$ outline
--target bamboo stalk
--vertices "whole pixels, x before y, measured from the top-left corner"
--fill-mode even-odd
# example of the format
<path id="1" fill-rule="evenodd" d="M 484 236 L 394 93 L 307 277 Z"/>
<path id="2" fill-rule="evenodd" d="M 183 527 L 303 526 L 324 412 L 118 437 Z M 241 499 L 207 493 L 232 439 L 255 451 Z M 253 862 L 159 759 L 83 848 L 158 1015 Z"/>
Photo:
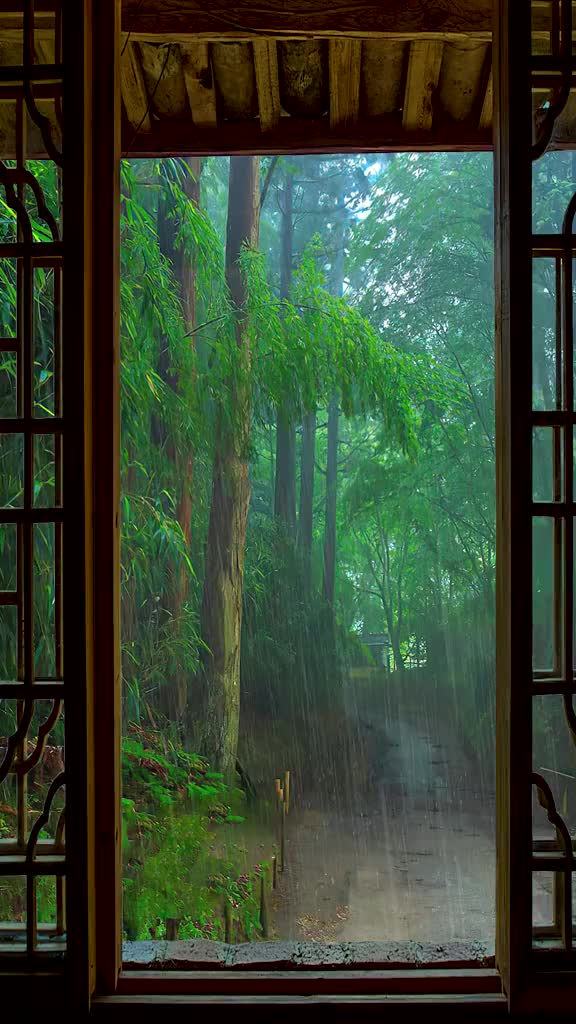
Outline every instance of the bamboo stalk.
<path id="1" fill-rule="evenodd" d="M 266 872 L 263 867 L 261 874 L 260 911 L 260 922 L 263 938 L 267 939 L 269 936 L 269 920 L 268 903 L 266 887 Z"/>
<path id="2" fill-rule="evenodd" d="M 233 943 L 233 918 L 231 905 L 228 899 L 225 899 L 224 908 L 225 937 L 225 941 L 228 945 Z"/>

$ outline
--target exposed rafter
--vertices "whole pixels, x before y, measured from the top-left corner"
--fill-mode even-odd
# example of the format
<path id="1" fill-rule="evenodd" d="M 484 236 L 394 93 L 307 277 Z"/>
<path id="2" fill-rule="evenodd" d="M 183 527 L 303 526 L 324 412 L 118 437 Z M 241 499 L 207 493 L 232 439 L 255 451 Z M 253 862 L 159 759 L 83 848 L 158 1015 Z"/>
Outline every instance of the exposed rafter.
<path id="1" fill-rule="evenodd" d="M 215 88 L 208 44 L 201 42 L 193 43 L 181 43 L 180 48 L 184 80 L 193 122 L 196 125 L 205 127 L 217 125 L 217 114 Z"/>
<path id="2" fill-rule="evenodd" d="M 268 131 L 278 123 L 280 116 L 280 98 L 277 47 L 276 41 L 259 39 L 252 42 L 259 110 L 260 126 L 261 130 Z"/>
<path id="3" fill-rule="evenodd" d="M 123 103 L 123 151 L 133 155 L 178 153 L 203 155 L 234 151 L 270 153 L 313 148 L 322 153 L 350 148 L 381 150 L 406 149 L 481 149 L 490 147 L 492 120 L 491 34 L 491 0 L 258 0 L 236 0 L 233 5 L 226 0 L 122 0 L 123 36 L 120 75 Z M 35 49 L 40 62 L 49 58 L 54 36 L 53 0 L 35 0 Z M 532 6 L 533 45 L 538 53 L 549 53 L 552 4 L 535 1 Z M 10 11 L 12 0 L 0 0 L 0 39 L 7 64 L 13 34 L 21 36 L 22 12 Z M 573 145 L 576 134 L 576 91 L 557 124 L 553 146 L 560 148 Z M 6 157 L 15 151 L 13 115 L 0 111 L 0 152 Z M 45 156 L 41 135 L 30 127 L 30 155 Z M 37 100 L 42 101 L 42 81 L 35 86 Z M 543 77 L 533 88 L 540 91 L 548 85 Z"/>
<path id="4" fill-rule="evenodd" d="M 353 39 L 331 39 L 329 43 L 330 126 L 336 127 L 358 121 L 359 112 L 362 41 Z"/>
<path id="5" fill-rule="evenodd" d="M 122 98 L 129 123 L 135 129 L 146 133 L 150 132 L 151 124 L 148 107 L 149 102 L 141 64 L 136 49 L 137 44 L 129 41 L 122 51 L 120 62 L 120 74 Z"/>
<path id="6" fill-rule="evenodd" d="M 407 132 L 430 132 L 433 126 L 434 100 L 440 75 L 444 43 L 440 40 L 412 40 L 410 48 L 403 116 L 403 127 Z"/>

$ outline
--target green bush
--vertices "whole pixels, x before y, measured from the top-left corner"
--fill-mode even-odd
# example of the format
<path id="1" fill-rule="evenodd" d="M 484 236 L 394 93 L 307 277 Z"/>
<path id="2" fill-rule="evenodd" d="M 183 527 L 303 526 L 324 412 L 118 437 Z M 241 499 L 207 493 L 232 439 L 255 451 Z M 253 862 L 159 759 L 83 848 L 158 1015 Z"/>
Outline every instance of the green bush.
<path id="1" fill-rule="evenodd" d="M 167 918 L 179 919 L 179 938 L 225 939 L 224 908 L 227 902 L 231 906 L 235 941 L 260 938 L 258 881 L 264 865 L 257 864 L 249 871 L 241 862 L 241 852 L 235 843 L 231 843 L 229 830 L 245 820 L 241 812 L 245 794 L 225 784 L 220 773 L 212 772 L 204 759 L 184 751 L 163 739 L 160 733 L 133 726 L 123 742 L 123 799 L 124 915 L 125 937 L 132 939 L 165 938 Z"/>

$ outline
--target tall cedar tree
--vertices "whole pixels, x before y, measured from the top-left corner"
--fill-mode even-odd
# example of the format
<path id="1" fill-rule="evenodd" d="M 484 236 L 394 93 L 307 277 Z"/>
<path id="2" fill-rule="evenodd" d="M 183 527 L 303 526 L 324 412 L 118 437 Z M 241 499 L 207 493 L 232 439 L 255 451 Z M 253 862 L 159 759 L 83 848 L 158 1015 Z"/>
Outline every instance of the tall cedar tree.
<path id="1" fill-rule="evenodd" d="M 226 249 L 226 279 L 235 315 L 235 337 L 243 370 L 239 384 L 231 385 L 231 399 L 234 415 L 226 421 L 220 415 L 216 425 L 216 441 L 213 465 L 211 504 L 205 562 L 204 584 L 201 615 L 202 638 L 207 648 L 203 661 L 204 681 L 203 751 L 215 768 L 229 777 L 235 769 L 238 739 L 240 704 L 240 649 L 244 563 L 247 517 L 250 500 L 249 457 L 251 422 L 250 394 L 247 378 L 250 362 L 249 340 L 245 325 L 246 288 L 238 261 L 244 244 L 257 249 L 259 236 L 259 157 L 241 157 L 230 159 Z"/>

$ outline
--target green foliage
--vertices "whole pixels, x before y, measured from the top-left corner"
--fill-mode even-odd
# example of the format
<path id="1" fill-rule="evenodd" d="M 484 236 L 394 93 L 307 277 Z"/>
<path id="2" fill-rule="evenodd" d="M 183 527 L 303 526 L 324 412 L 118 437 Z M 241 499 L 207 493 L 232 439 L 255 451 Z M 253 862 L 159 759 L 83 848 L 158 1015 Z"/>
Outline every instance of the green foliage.
<path id="1" fill-rule="evenodd" d="M 334 777 L 348 758 L 343 745 L 331 761 L 330 729 L 338 744 L 349 663 L 370 663 L 371 655 L 361 642 L 362 632 L 388 633 L 398 668 L 416 641 L 424 653 L 427 682 L 458 707 L 458 725 L 478 750 L 492 732 L 494 571 L 495 567 L 492 210 L 490 157 L 476 154 L 280 157 L 262 213 L 260 252 L 245 248 L 239 260 L 248 296 L 243 310 L 233 309 L 224 278 L 228 160 L 204 160 L 200 209 L 189 199 L 190 167 L 181 160 L 123 162 L 121 174 L 121 335 L 122 645 L 124 690 L 123 807 L 126 931 L 131 937 L 163 936 L 166 917 L 181 917 L 180 936 L 223 937 L 223 901 L 234 906 L 238 938 L 257 937 L 258 865 L 244 860 L 230 839 L 252 823 L 242 795 L 195 753 L 187 726 L 200 704 L 199 668 L 205 651 L 201 633 L 201 607 L 214 456 L 220 443 L 231 438 L 250 467 L 251 496 L 245 557 L 241 651 L 242 716 L 281 723 L 292 744 L 300 743 L 302 775 L 315 772 L 315 758 Z M 276 420 L 279 409 L 295 429 L 296 467 L 301 468 L 303 415 L 316 413 L 315 474 L 312 551 L 304 554 L 300 538 L 274 515 Z M 38 267 L 34 279 L 35 412 L 54 414 L 53 270 Z M 35 655 L 38 675 L 53 675 L 54 534 L 47 525 L 35 531 Z M 539 260 L 534 318 L 542 345 L 535 355 L 534 384 L 536 406 L 554 408 L 554 267 Z M 336 398 L 339 407 L 336 607 L 329 608 L 322 597 L 323 550 L 326 528 L 327 410 Z M 536 231 L 558 228 L 571 188 L 565 154 L 551 154 L 535 169 Z M 282 186 L 288 171 L 294 178 L 294 249 L 290 298 L 279 300 Z M 542 542 L 535 563 L 538 658 L 549 659 L 552 581 Z M 35 443 L 35 500 L 49 506 L 54 500 L 54 452 L 46 435 Z M 0 334 L 16 334 L 16 265 L 4 259 L 0 267 Z M 18 505 L 23 487 L 20 451 L 2 447 L 2 504 Z M 0 415 L 14 416 L 16 360 L 7 352 L 0 359 Z M 0 617 L 3 679 L 17 676 L 14 625 L 6 608 Z M 2 587 L 15 586 L 15 538 L 6 524 L 0 531 Z M 45 162 L 33 166 L 54 215 L 59 211 L 55 170 Z M 192 324 L 183 305 L 177 263 L 187 258 L 196 315 Z M 14 236 L 14 213 L 0 200 L 0 241 Z M 35 238 L 46 238 L 47 227 L 27 195 Z M 535 480 L 546 478 L 546 443 L 536 449 Z M 545 717 L 536 729 L 544 751 L 551 721 Z M 13 715 L 2 712 L 0 736 L 14 730 Z M 10 812 L 0 810 L 0 834 L 11 827 Z M 11 808 L 12 794 L 2 790 L 3 807 Z"/>
<path id="2" fill-rule="evenodd" d="M 224 938 L 223 904 L 227 900 L 233 908 L 237 938 L 256 939 L 260 933 L 256 882 L 260 866 L 247 870 L 234 843 L 228 843 L 227 832 L 246 820 L 237 810 L 243 808 L 244 794 L 226 784 L 221 774 L 211 771 L 203 758 L 184 750 L 158 733 L 132 724 L 122 746 L 123 794 L 124 914 L 128 938 L 164 937 L 167 918 L 178 918 L 180 938 Z"/>

